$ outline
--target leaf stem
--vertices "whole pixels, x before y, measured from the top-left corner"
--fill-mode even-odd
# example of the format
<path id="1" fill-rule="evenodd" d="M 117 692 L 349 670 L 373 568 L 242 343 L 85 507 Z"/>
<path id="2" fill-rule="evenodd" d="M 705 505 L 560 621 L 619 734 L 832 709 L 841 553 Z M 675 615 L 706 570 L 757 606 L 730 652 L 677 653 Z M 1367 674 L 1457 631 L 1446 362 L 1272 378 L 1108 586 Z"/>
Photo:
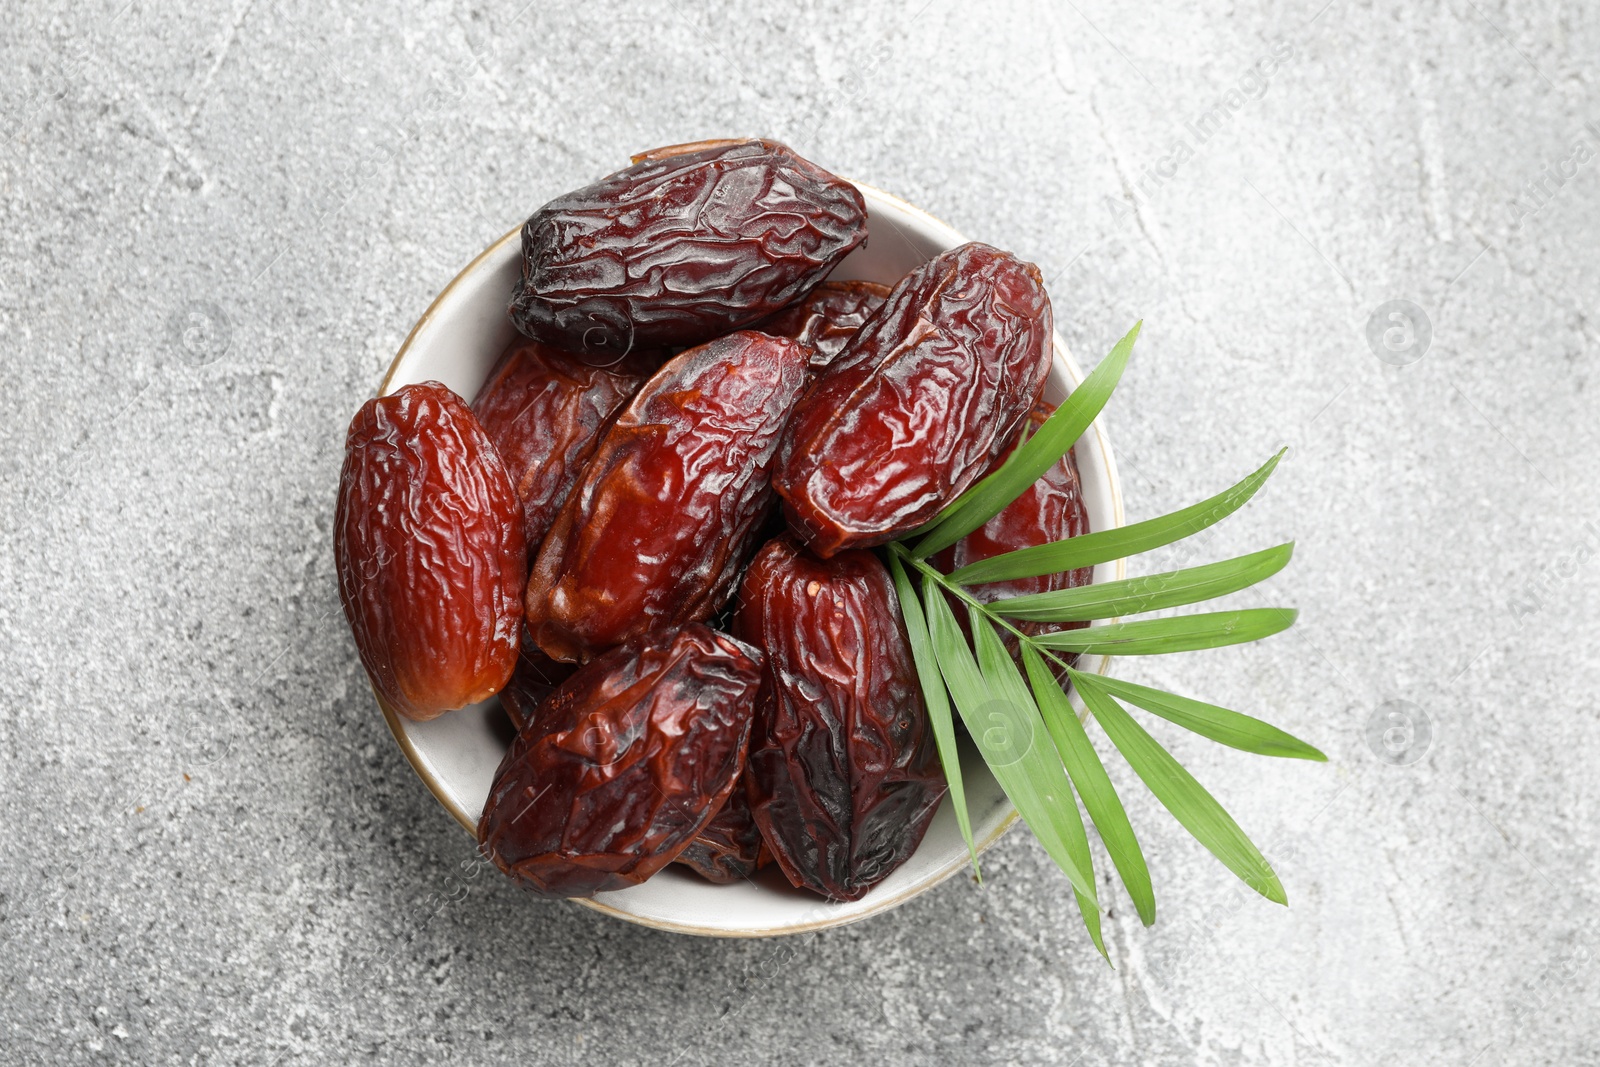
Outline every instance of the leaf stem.
<path id="1" fill-rule="evenodd" d="M 887 546 L 898 558 L 916 568 L 928 580 L 932 581 L 946 592 L 962 601 L 970 608 L 979 611 L 993 624 L 1002 627 L 1037 653 L 1058 665 L 1063 671 L 1073 669 L 1073 664 L 1066 661 L 1054 650 L 1042 646 L 1008 619 L 995 613 L 984 603 L 978 600 L 961 585 L 948 581 L 946 575 L 922 559 L 915 556 L 898 540 Z"/>

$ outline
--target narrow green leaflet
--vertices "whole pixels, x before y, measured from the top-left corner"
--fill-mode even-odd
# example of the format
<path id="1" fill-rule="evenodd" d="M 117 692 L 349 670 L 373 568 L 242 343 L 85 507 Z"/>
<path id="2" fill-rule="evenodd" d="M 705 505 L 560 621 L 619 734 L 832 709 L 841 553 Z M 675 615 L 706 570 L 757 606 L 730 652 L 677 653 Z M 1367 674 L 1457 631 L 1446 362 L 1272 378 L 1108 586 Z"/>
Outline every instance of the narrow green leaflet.
<path id="1" fill-rule="evenodd" d="M 1062 820 L 1069 833 L 1067 843 L 1075 862 L 1092 872 L 1093 863 L 1086 831 L 1075 800 L 1069 797 L 1065 806 L 1074 818 Z M 1084 923 L 1096 948 L 1109 964 L 1109 956 L 1103 940 L 1100 912 L 1096 903 L 1074 888 L 1074 896 Z"/>
<path id="2" fill-rule="evenodd" d="M 1064 803 L 1072 803 L 1071 786 L 1060 761 L 1046 746 L 1024 742 L 1024 731 L 1044 729 L 1030 697 L 1021 707 L 1008 692 L 994 689 L 977 664 L 938 582 L 923 582 L 924 606 L 935 656 L 950 693 L 972 737 L 996 779 L 1043 846 L 1077 891 L 1099 907 L 1092 874 L 1076 862 L 1069 846 Z"/>
<path id="3" fill-rule="evenodd" d="M 1211 498 L 1171 514 L 1129 525 L 1005 553 L 961 567 L 947 575 L 952 581 L 968 585 L 1044 575 L 1107 562 L 1161 547 L 1192 535 L 1212 525 L 1236 511 L 1254 495 L 1275 469 L 1286 448 L 1236 485 Z"/>
<path id="4" fill-rule="evenodd" d="M 972 833 L 951 709 L 921 605 L 896 551 L 888 552 L 889 566 L 899 600 L 913 658 L 958 825 L 968 848 L 975 876 L 981 881 L 981 871 Z"/>
<path id="5" fill-rule="evenodd" d="M 1063 806 L 1073 818 L 1062 818 L 1063 827 L 1067 831 L 1066 844 L 1075 862 L 1093 874 L 1093 861 L 1086 830 L 1075 800 L 1069 796 Z M 1103 940 L 1100 911 L 1096 903 L 1074 888 L 1074 896 L 1084 923 L 1096 948 L 1109 964 L 1109 955 Z"/>
<path id="6" fill-rule="evenodd" d="M 1303 759 L 1325 763 L 1327 758 L 1321 751 L 1301 740 L 1258 719 L 1215 705 L 1114 678 L 1098 675 L 1089 675 L 1103 689 L 1160 717 L 1209 739 L 1236 749 L 1266 756 Z"/>
<path id="7" fill-rule="evenodd" d="M 1040 647 L 1082 653 L 1120 655 L 1153 655 L 1213 648 L 1256 641 L 1283 631 L 1293 624 L 1298 613 L 1292 609 L 1262 608 L 1109 624 L 1104 626 L 1061 631 L 1038 636 L 1033 639 Z"/>
<path id="8" fill-rule="evenodd" d="M 1029 682 L 1060 756 L 1144 925 L 1152 925 L 1155 920 L 1155 902 L 1149 873 L 1133 829 L 1112 784 L 1068 698 L 1038 652 L 1027 643 L 1022 644 L 1022 654 Z"/>
<path id="9" fill-rule="evenodd" d="M 1005 648 L 991 622 L 977 609 L 969 609 L 969 623 L 974 634 L 979 669 L 992 694 L 1004 700 L 1010 706 L 1000 716 L 989 716 L 1006 733 L 1003 742 L 1012 753 L 1043 752 L 1065 794 L 1058 798 L 1046 794 L 1059 816 L 1056 823 L 1064 846 L 1072 861 L 1093 879 L 1093 863 L 1086 832 L 1071 787 L 1061 772 L 1063 768 L 1040 728 L 1042 717 L 1012 658 Z M 1098 902 L 1074 890 L 1085 924 L 1102 955 L 1109 960 L 1101 936 Z"/>
<path id="10" fill-rule="evenodd" d="M 1060 622 L 1096 620 L 1197 603 L 1239 591 L 1276 574 L 1288 563 L 1293 551 L 1293 542 L 1263 551 L 1207 565 L 1129 579 L 995 600 L 987 604 L 991 611 L 1013 619 Z"/>
<path id="11" fill-rule="evenodd" d="M 1086 431 L 1104 407 L 1119 382 L 1143 322 L 1137 323 L 1032 436 L 1018 445 L 1000 468 L 976 484 L 951 503 L 931 525 L 931 532 L 916 544 L 913 554 L 922 559 L 951 545 L 991 520 L 1062 458 Z"/>
<path id="12" fill-rule="evenodd" d="M 1099 685 L 1099 676 L 1073 670 L 1068 673 L 1106 734 L 1158 800 L 1202 844 L 1247 885 L 1268 899 L 1284 905 L 1287 901 L 1283 886 L 1264 857 L 1217 801 Z"/>

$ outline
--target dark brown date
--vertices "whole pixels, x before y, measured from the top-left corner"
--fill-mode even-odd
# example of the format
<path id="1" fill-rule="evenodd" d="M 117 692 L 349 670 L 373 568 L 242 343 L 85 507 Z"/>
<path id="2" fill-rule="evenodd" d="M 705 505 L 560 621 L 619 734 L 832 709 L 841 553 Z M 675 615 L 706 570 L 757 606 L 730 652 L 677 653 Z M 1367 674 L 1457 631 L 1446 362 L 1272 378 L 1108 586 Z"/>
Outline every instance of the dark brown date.
<path id="1" fill-rule="evenodd" d="M 806 161 L 784 145 L 764 140 L 731 140 L 675 146 L 636 156 L 631 166 L 546 204 L 529 218 L 522 229 L 523 271 L 509 309 L 513 323 L 527 336 L 576 351 L 623 353 L 637 347 L 694 345 L 754 322 L 790 303 L 818 283 L 849 251 L 867 239 L 865 203 L 853 185 Z"/>
<path id="2" fill-rule="evenodd" d="M 574 673 L 574 665 L 554 661 L 544 654 L 524 633 L 517 664 L 511 678 L 500 694 L 501 705 L 517 731 L 522 731 L 533 721 L 535 709 L 564 681 Z"/>
<path id="3" fill-rule="evenodd" d="M 604 654 L 570 677 L 540 707 L 533 723 L 519 733 L 498 768 L 477 832 L 481 851 L 504 872 L 541 895 L 559 897 L 587 896 L 639 884 L 678 856 L 724 804 L 744 764 L 754 700 L 760 681 L 760 653 L 699 623 L 674 630 L 657 631 Z"/>
<path id="4" fill-rule="evenodd" d="M 605 367 L 590 365 L 583 357 L 520 338 L 508 347 L 471 405 L 510 473 L 522 506 L 529 553 L 535 553 L 574 483 L 597 446 L 605 424 L 648 377 L 654 366 L 632 355 Z"/>
<path id="5" fill-rule="evenodd" d="M 855 549 L 820 562 L 787 537 L 769 542 L 757 555 L 743 581 L 735 630 L 766 655 L 746 773 L 747 787 L 756 823 L 790 882 L 838 900 L 857 900 L 906 860 L 919 844 L 946 788 L 890 576 L 872 552 Z"/>
<path id="6" fill-rule="evenodd" d="M 761 321 L 754 328 L 773 335 L 790 337 L 809 345 L 813 351 L 811 366 L 814 374 L 824 370 L 843 350 L 859 329 L 882 304 L 891 291 L 889 287 L 872 282 L 855 280 L 839 282 L 823 282 L 798 302 Z"/>
<path id="7" fill-rule="evenodd" d="M 526 600 L 530 635 L 550 657 L 577 663 L 648 630 L 712 617 L 729 600 L 757 529 L 771 512 L 770 470 L 784 425 L 806 378 L 808 349 L 794 341 L 744 330 L 680 354 L 658 371 L 617 417 L 548 534 L 529 577 Z"/>
<path id="8" fill-rule="evenodd" d="M 795 409 L 773 480 L 791 528 L 815 552 L 827 557 L 844 548 L 882 544 L 923 524 L 985 472 L 1017 432 L 1043 386 L 1051 360 L 1051 309 L 1037 268 L 989 245 L 970 243 L 941 254 L 906 276 Z"/>
<path id="9" fill-rule="evenodd" d="M 504 466 L 489 438 L 462 399 L 438 382 L 425 382 L 367 401 L 350 425 L 334 523 L 335 555 L 342 604 L 363 664 L 380 696 L 402 715 L 421 721 L 487 698 L 504 687 L 515 666 L 523 617 L 521 590 L 527 565 L 521 509 Z"/>
<path id="10" fill-rule="evenodd" d="M 1014 550 L 1089 533 L 1089 522 L 1074 454 L 1070 449 L 1063 458 L 988 523 L 932 558 L 933 565 L 946 572 Z M 1094 569 L 1086 567 L 1067 572 L 972 586 L 968 592 L 984 603 L 1003 598 L 1089 585 Z M 1033 635 L 1084 627 L 1087 623 L 1017 622 L 1021 631 Z M 1054 405 L 1039 403 L 1030 414 L 1030 424 L 1036 430 L 1054 410 Z M 967 611 L 951 601 L 964 629 L 968 626 Z M 1016 638 L 1002 632 L 1007 647 L 1016 655 Z M 1010 455 L 1010 447 L 996 465 Z"/>
<path id="11" fill-rule="evenodd" d="M 749 878 L 771 858 L 753 816 L 742 778 L 735 785 L 723 807 L 677 858 L 676 862 L 686 865 L 708 880 L 718 884 L 732 884 Z"/>

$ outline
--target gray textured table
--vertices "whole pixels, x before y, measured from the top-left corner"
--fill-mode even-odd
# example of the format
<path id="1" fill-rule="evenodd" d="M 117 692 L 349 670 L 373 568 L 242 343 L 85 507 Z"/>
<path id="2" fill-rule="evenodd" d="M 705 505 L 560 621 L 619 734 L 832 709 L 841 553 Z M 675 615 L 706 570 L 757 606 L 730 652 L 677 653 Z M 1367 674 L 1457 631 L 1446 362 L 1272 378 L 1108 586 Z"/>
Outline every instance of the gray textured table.
<path id="1" fill-rule="evenodd" d="M 15 4 L 0 24 L 0 524 L 0 1060 L 9 1063 L 552 1063 L 1568 1064 L 1600 1062 L 1595 1024 L 1600 645 L 1594 299 L 1600 239 L 1598 21 L 1593 6 L 1462 0 L 1439 5 L 1135 3 L 959 4 L 372 4 L 338 15 L 301 1 L 118 6 Z M 1275 860 L 1291 897 L 1287 911 L 1249 896 L 1125 774 L 1118 775 L 1151 860 L 1162 916 L 1148 931 L 1120 904 L 1106 925 L 1115 971 L 1088 948 L 1064 882 L 1025 831 L 993 851 L 984 888 L 959 878 L 885 918 L 808 938 L 740 944 L 657 934 L 461 874 L 473 847 L 410 772 L 373 706 L 336 604 L 329 529 L 344 427 L 433 293 L 534 206 L 654 144 L 761 131 L 1043 266 L 1066 338 L 1091 363 L 1138 317 L 1145 336 L 1109 417 L 1133 519 L 1171 509 L 1229 484 L 1285 442 L 1294 450 L 1266 494 L 1207 541 L 1213 559 L 1293 536 L 1299 556 L 1269 593 L 1305 609 L 1297 630 L 1256 647 L 1121 665 L 1122 674 L 1260 713 L 1327 750 L 1329 765 L 1274 763 L 1163 733 Z"/>

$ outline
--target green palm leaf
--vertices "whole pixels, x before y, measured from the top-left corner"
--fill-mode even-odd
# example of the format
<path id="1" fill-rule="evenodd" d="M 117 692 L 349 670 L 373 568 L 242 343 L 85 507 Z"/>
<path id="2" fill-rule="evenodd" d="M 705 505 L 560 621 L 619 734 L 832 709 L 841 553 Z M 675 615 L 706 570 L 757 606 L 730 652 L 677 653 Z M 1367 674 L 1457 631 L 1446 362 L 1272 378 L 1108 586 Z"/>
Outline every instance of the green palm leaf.
<path id="1" fill-rule="evenodd" d="M 1096 620 L 1197 603 L 1242 590 L 1278 573 L 1289 561 L 1294 547 L 1292 542 L 1263 551 L 1212 564 L 1141 577 L 994 600 L 987 605 L 995 613 L 1014 619 L 1055 622 Z"/>
<path id="2" fill-rule="evenodd" d="M 1123 558 L 1167 545 L 1199 532 L 1235 512 L 1255 494 L 1275 469 L 1286 448 L 1237 485 L 1211 498 L 1171 514 L 1137 523 L 1005 553 L 961 567 L 947 576 L 956 583 L 971 585 L 1058 573 Z"/>
<path id="3" fill-rule="evenodd" d="M 1018 700 L 1014 688 L 975 661 L 941 588 L 935 582 L 926 582 L 923 600 L 935 657 L 950 694 L 973 739 L 998 782 L 1055 863 L 1066 874 L 1075 889 L 1099 907 L 1091 871 L 1079 864 L 1067 842 L 1070 831 L 1064 812 L 1064 802 L 1071 802 L 1071 787 L 1060 762 L 1045 747 L 1032 743 L 1032 730 L 1040 715 L 1021 685 L 1023 700 Z M 984 635 L 999 645 L 991 627 L 976 627 L 981 642 Z"/>
<path id="4" fill-rule="evenodd" d="M 1112 783 L 1066 695 L 1038 652 L 1026 642 L 1022 647 L 1023 664 L 1048 729 L 1072 781 L 1100 835 L 1143 924 L 1149 926 L 1155 922 L 1155 902 L 1149 872 L 1136 837 Z"/>
<path id="5" fill-rule="evenodd" d="M 1119 751 L 1150 790 L 1186 830 L 1250 887 L 1268 899 L 1281 904 L 1288 903 L 1283 887 L 1265 858 L 1217 801 L 1097 683 L 1097 676 L 1073 670 L 1068 673 L 1095 717 Z"/>
<path id="6" fill-rule="evenodd" d="M 1264 608 L 1202 614 L 1110 624 L 1102 626 L 1049 633 L 1033 638 L 1040 647 L 1083 653 L 1114 655 L 1152 655 L 1214 648 L 1259 640 L 1287 629 L 1298 615 L 1291 609 Z"/>
<path id="7" fill-rule="evenodd" d="M 1327 757 L 1320 750 L 1263 721 L 1222 707 L 1103 675 L 1086 675 L 1097 680 L 1096 684 L 1111 694 L 1145 709 L 1173 723 L 1216 742 L 1244 751 L 1267 756 L 1326 762 Z"/>
<path id="8" fill-rule="evenodd" d="M 951 708 L 935 654 L 924 613 L 898 556 L 892 552 L 888 554 L 889 567 L 896 588 L 911 651 L 948 787 L 950 800 L 961 832 L 968 849 L 975 876 L 981 881 L 981 871 L 970 822 Z"/>
<path id="9" fill-rule="evenodd" d="M 1108 583 L 982 602 L 968 586 L 1061 573 L 1146 552 L 1200 532 L 1244 506 L 1271 476 L 1285 450 L 1223 493 L 1163 517 L 1003 554 L 943 574 L 927 558 L 984 525 L 1069 451 L 1105 407 L 1125 369 L 1140 328 L 1137 324 L 1061 406 L 1031 437 L 1024 431 L 1003 466 L 960 496 L 932 521 L 886 548 L 913 659 L 956 816 L 976 872 L 977 854 L 964 792 L 954 714 L 958 713 L 994 777 L 1071 884 L 1079 911 L 1097 949 L 1106 955 L 1085 811 L 1093 823 L 1143 923 L 1155 922 L 1155 901 L 1148 868 L 1120 798 L 1052 668 L 1065 670 L 1107 736 L 1155 796 L 1194 837 L 1251 887 L 1281 904 L 1287 897 L 1266 859 L 1221 806 L 1118 702 L 1126 701 L 1211 740 L 1260 755 L 1325 761 L 1320 750 L 1262 721 L 1212 704 L 1069 667 L 1061 652 L 1146 655 L 1228 646 L 1272 636 L 1294 623 L 1296 612 L 1272 607 L 1130 621 L 1040 635 L 1027 634 L 1018 623 L 1097 621 L 1198 603 L 1245 589 L 1278 573 L 1292 557 L 1292 543 L 1224 561 Z M 950 604 L 959 600 L 969 612 L 973 645 L 969 646 Z M 1021 670 L 1001 642 L 1002 630 L 1019 643 Z"/>

